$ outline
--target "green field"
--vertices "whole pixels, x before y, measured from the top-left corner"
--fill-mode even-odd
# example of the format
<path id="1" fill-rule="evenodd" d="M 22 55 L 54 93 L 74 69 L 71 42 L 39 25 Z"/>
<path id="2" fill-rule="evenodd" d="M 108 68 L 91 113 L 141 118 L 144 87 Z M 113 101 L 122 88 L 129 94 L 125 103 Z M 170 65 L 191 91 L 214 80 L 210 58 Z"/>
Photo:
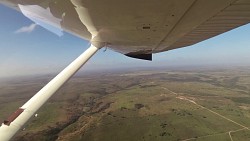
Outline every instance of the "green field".
<path id="1" fill-rule="evenodd" d="M 250 140 L 250 106 L 250 68 L 240 68 L 242 69 L 186 70 L 165 71 L 161 70 L 150 71 L 145 70 L 111 73 L 106 73 L 84 76 L 80 75 L 71 79 L 38 113 L 38 117 L 32 119 L 25 129 L 18 134 L 14 140 L 29 140 L 44 141 L 48 140 L 67 141 L 144 141 L 186 141 L 190 140 L 195 141 L 243 141 Z M 25 79 L 21 81 L 13 80 L 0 85 L 0 119 L 2 120 L 14 111 L 20 106 L 46 83 L 51 77 L 39 77 L 34 79 Z"/>

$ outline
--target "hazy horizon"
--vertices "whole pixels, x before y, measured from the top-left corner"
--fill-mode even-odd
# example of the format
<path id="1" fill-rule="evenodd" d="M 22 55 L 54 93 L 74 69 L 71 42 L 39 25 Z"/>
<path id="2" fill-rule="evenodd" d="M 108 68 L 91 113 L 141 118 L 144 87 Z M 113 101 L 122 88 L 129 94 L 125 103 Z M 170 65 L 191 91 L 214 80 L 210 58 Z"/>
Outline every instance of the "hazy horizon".
<path id="1" fill-rule="evenodd" d="M 176 71 L 189 71 L 193 72 L 198 71 L 212 71 L 231 70 L 243 70 L 250 69 L 250 65 L 213 65 L 209 64 L 211 65 L 191 65 L 187 66 L 183 65 L 179 65 L 173 66 L 175 65 L 169 66 L 138 66 L 136 67 L 130 66 L 118 68 L 114 68 L 96 69 L 88 69 L 82 68 L 73 76 L 75 77 L 85 75 L 98 75 L 114 73 L 114 74 L 119 73 L 137 72 L 144 71 L 157 71 L 155 72 L 163 71 L 167 72 Z M 52 71 L 36 73 L 25 74 L 25 73 L 18 75 L 0 76 L 0 82 L 13 79 L 13 80 L 22 78 L 24 79 L 28 78 L 43 77 L 51 77 L 51 78 L 57 75 L 61 70 L 57 70 L 53 72 Z"/>

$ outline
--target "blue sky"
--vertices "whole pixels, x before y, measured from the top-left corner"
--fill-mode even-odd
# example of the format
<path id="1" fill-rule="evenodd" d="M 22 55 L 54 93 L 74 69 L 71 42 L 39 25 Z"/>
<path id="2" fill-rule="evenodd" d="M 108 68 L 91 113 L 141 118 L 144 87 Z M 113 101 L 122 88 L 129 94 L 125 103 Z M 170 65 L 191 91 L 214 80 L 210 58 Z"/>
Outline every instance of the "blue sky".
<path id="1" fill-rule="evenodd" d="M 88 42 L 67 33 L 60 37 L 52 33 L 41 27 L 35 25 L 31 26 L 33 22 L 28 19 L 18 12 L 12 9 L 0 5 L 0 54 L 0 77 L 4 77 L 24 75 L 31 75 L 43 73 L 58 72 L 66 66 L 79 55 L 90 46 Z M 101 50 L 88 62 L 84 69 L 89 70 L 97 70 L 95 69 L 103 70 L 111 68 L 136 67 L 139 66 L 151 67 L 160 66 L 170 66 L 217 65 L 250 66 L 250 25 L 246 25 L 231 31 L 189 47 L 173 50 L 166 52 L 155 54 L 152 62 L 129 58 L 121 54 L 108 50 L 105 52 Z M 28 33 L 27 30 L 33 31 Z"/>

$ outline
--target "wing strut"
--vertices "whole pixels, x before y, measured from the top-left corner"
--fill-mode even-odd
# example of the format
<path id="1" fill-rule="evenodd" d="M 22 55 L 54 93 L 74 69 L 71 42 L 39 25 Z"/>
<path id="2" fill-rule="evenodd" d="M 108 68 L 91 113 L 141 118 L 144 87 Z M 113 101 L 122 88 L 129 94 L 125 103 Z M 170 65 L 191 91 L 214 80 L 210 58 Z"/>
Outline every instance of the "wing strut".
<path id="1" fill-rule="evenodd" d="M 38 111 L 41 106 L 45 104 L 45 103 L 62 85 L 70 78 L 88 61 L 98 50 L 101 47 L 99 43 L 98 47 L 97 47 L 91 44 L 91 46 L 83 53 L 68 66 L 54 78 L 37 93 L 28 101 L 21 107 L 15 112 L 6 120 L 3 122 L 0 128 L 0 140 L 3 141 L 7 141 L 11 139 L 19 130 L 23 128 L 23 127 L 32 116 Z"/>

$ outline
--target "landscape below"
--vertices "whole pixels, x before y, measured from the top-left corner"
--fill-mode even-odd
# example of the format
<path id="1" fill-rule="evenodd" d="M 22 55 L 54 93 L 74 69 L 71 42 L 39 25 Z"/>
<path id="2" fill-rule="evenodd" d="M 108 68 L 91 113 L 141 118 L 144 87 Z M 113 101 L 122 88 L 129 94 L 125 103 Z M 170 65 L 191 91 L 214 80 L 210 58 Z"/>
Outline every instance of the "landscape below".
<path id="1" fill-rule="evenodd" d="M 65 84 L 42 108 L 23 130 L 13 139 L 19 141 L 50 141 L 54 140 L 59 141 L 167 141 L 210 141 L 214 140 L 219 141 L 243 141 L 250 140 L 250 67 L 241 68 L 213 69 L 174 69 L 170 70 L 166 69 L 144 69 L 115 72 L 95 73 L 82 75 L 78 74 Z M 13 79 L 0 84 L 0 120 L 2 121 L 6 118 L 40 89 L 51 79 L 51 76 L 38 76 L 30 78 L 23 78 Z"/>

